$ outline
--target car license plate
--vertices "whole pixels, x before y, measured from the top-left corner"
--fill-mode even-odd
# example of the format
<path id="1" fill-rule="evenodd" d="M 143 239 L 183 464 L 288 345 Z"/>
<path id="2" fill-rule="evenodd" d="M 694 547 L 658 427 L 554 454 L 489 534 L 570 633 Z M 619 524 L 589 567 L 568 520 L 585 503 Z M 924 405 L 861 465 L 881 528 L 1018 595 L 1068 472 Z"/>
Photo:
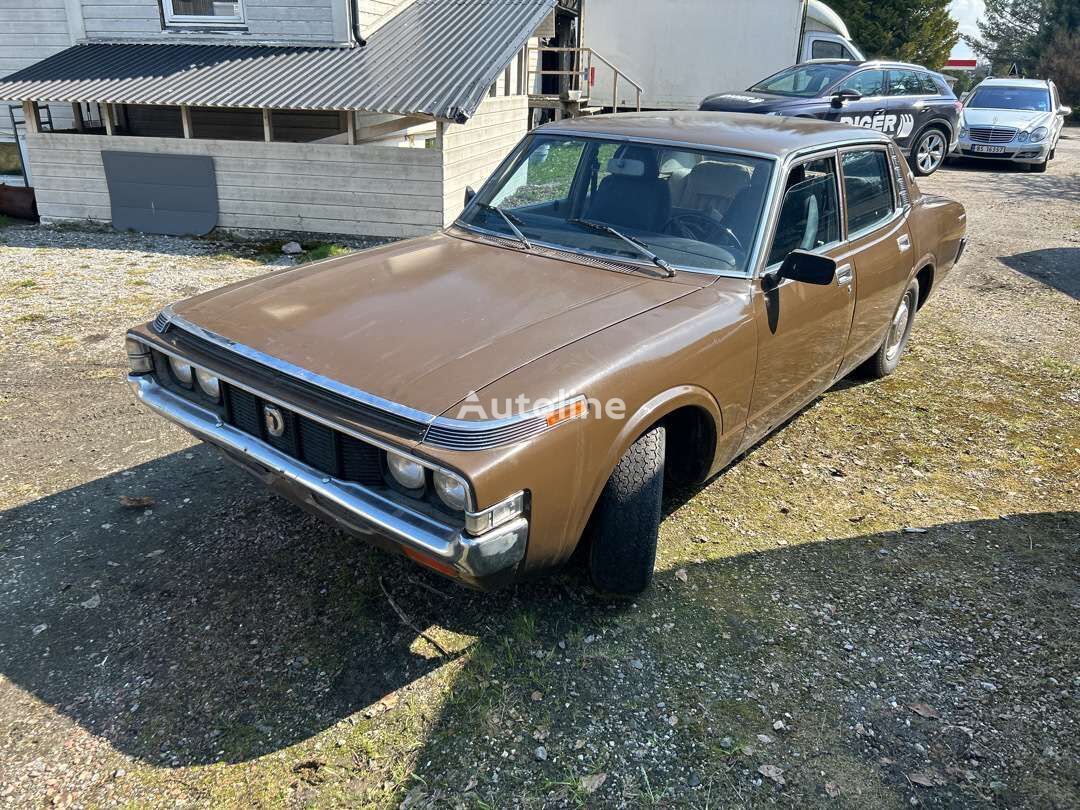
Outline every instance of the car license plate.
<path id="1" fill-rule="evenodd" d="M 977 153 L 998 154 L 1003 154 L 1005 151 L 1005 147 L 1001 146 L 973 145 L 972 150 Z"/>

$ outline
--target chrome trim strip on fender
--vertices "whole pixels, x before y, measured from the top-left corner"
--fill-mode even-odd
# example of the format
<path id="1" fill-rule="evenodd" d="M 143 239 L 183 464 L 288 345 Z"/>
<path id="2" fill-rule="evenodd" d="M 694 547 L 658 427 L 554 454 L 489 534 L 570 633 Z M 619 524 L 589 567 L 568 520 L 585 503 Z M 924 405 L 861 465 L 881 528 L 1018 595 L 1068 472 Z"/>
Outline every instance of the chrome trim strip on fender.
<path id="1" fill-rule="evenodd" d="M 326 514 L 341 514 L 354 521 L 356 530 L 377 534 L 439 560 L 468 575 L 480 577 L 496 573 L 517 564 L 524 556 L 528 533 L 528 519 L 521 517 L 478 537 L 467 535 L 462 528 L 446 525 L 423 513 L 408 509 L 398 502 L 360 485 L 331 478 L 239 430 L 221 422 L 216 414 L 165 389 L 149 375 L 129 375 L 128 382 L 142 404 L 201 439 L 223 450 L 260 478 L 271 476 L 306 494 L 308 503 Z"/>

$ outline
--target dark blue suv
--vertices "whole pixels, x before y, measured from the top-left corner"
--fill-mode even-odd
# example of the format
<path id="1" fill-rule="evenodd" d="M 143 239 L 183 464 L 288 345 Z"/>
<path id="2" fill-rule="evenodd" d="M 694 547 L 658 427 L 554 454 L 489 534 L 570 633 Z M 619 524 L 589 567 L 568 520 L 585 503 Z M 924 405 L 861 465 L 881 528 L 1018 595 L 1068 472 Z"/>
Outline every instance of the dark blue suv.
<path id="1" fill-rule="evenodd" d="M 908 156 L 915 175 L 926 176 L 937 170 L 956 143 L 960 103 L 942 76 L 923 67 L 902 62 L 818 60 L 793 66 L 763 80 L 747 90 L 717 94 L 706 98 L 701 105 L 702 110 L 740 112 L 820 118 L 875 129 L 891 136 Z"/>

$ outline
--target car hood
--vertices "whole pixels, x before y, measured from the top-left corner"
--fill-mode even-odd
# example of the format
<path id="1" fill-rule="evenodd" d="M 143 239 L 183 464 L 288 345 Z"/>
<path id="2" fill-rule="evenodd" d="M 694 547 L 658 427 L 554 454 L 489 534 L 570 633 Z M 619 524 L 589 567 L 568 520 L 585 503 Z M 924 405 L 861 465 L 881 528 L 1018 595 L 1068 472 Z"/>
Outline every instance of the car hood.
<path id="1" fill-rule="evenodd" d="M 761 113 L 801 106 L 814 100 L 806 98 L 776 95 L 746 90 L 721 93 L 709 96 L 702 103 L 700 109 L 706 111 Z"/>
<path id="2" fill-rule="evenodd" d="M 963 121 L 966 126 L 988 126 L 1011 127 L 1019 129 L 1030 129 L 1040 125 L 1048 127 L 1053 115 L 1045 112 L 995 109 L 965 108 L 963 112 Z"/>
<path id="3" fill-rule="evenodd" d="M 672 280 L 653 279 L 635 272 L 622 272 L 531 254 L 442 233 L 242 282 L 174 305 L 175 314 L 223 337 L 370 394 L 434 415 L 442 413 L 475 391 L 535 359 L 593 333 L 700 288 L 708 278 L 687 272 Z"/>

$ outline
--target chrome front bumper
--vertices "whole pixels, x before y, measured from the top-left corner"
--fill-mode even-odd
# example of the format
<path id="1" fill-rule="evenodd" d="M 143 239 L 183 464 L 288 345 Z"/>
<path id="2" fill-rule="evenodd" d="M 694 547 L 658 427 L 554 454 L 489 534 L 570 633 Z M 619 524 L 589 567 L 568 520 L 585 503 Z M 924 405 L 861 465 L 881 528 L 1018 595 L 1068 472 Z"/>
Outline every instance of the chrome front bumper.
<path id="1" fill-rule="evenodd" d="M 400 503 L 366 487 L 332 478 L 275 449 L 262 441 L 220 421 L 218 415 L 164 389 L 149 375 L 132 374 L 128 380 L 138 400 L 152 410 L 217 448 L 276 491 L 355 533 L 378 537 L 452 568 L 471 580 L 506 572 L 524 558 L 529 526 L 527 517 L 520 517 L 479 536 L 468 535 L 462 529 L 447 525 L 424 513 L 404 507 Z"/>

